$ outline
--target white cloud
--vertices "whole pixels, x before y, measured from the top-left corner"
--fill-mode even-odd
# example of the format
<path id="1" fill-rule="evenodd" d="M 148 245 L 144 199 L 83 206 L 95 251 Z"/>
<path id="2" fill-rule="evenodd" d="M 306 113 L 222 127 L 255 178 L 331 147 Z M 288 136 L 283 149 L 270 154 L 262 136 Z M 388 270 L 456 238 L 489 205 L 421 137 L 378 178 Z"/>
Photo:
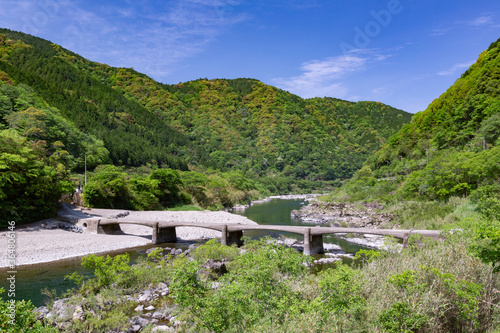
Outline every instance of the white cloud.
<path id="1" fill-rule="evenodd" d="M 494 17 L 485 15 L 486 16 L 481 16 L 474 19 L 468 22 L 467 24 L 473 26 L 477 26 L 477 27 L 481 26 L 490 25 L 494 23 L 493 20 L 493 18 Z"/>
<path id="2" fill-rule="evenodd" d="M 469 68 L 475 61 L 468 61 L 468 62 L 456 64 L 450 68 L 449 69 L 438 72 L 437 74 L 441 76 L 447 76 L 456 74 L 458 71 L 463 72 L 464 70 Z"/>
<path id="3" fill-rule="evenodd" d="M 449 32 L 461 27 L 465 26 L 474 27 L 485 27 L 496 28 L 499 26 L 495 23 L 493 15 L 486 14 L 482 14 L 482 15 L 472 19 L 456 21 L 448 26 L 444 26 L 433 29 L 429 36 L 440 36 L 448 34 Z"/>
<path id="4" fill-rule="evenodd" d="M 277 78 L 273 80 L 276 85 L 283 89 L 291 92 L 305 98 L 331 96 L 339 98 L 347 98 L 349 94 L 349 89 L 340 81 L 346 76 L 352 73 L 363 71 L 368 64 L 385 60 L 390 56 L 386 55 L 376 50 L 370 49 L 360 49 L 341 56 L 331 57 L 320 60 L 314 60 L 303 63 L 300 67 L 302 74 L 288 78 Z"/>

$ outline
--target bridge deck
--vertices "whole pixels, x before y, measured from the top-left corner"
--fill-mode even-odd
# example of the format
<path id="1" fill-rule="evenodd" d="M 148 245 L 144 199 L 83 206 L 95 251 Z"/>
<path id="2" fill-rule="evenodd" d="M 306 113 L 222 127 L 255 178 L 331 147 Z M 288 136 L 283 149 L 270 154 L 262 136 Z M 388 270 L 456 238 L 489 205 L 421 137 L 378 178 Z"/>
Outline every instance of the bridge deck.
<path id="1" fill-rule="evenodd" d="M 101 219 L 99 225 L 133 224 L 154 227 L 157 223 L 159 228 L 178 227 L 196 227 L 222 231 L 227 227 L 227 231 L 231 232 L 251 230 L 262 230 L 288 232 L 303 235 L 310 229 L 310 235 L 318 235 L 342 233 L 372 234 L 376 235 L 391 236 L 396 238 L 403 239 L 406 234 L 418 233 L 428 237 L 438 238 L 440 235 L 440 231 L 436 230 L 394 229 L 360 228 L 331 227 L 311 226 L 295 226 L 273 225 L 236 224 L 213 224 L 190 222 L 162 221 L 128 221 L 112 219 Z"/>

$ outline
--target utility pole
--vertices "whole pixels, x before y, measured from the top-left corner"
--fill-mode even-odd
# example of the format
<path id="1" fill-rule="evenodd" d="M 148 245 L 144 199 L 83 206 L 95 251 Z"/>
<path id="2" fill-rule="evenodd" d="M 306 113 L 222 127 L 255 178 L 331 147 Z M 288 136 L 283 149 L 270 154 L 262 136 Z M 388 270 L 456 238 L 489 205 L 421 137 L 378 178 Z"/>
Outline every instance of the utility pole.
<path id="1" fill-rule="evenodd" d="M 425 148 L 426 152 L 426 164 L 428 164 L 429 160 L 429 155 L 428 148 Z"/>
<path id="2" fill-rule="evenodd" d="M 483 150 L 487 149 L 486 148 L 486 146 L 485 137 L 481 137 L 479 138 L 483 139 Z"/>
<path id="3" fill-rule="evenodd" d="M 87 156 L 85 153 L 85 181 L 84 185 L 88 184 L 87 183 Z"/>

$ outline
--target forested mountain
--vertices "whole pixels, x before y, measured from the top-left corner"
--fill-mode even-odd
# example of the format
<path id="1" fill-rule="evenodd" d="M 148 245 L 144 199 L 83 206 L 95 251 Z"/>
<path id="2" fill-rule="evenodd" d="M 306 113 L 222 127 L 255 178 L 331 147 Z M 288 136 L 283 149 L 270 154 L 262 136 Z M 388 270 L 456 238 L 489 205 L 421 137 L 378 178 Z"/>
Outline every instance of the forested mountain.
<path id="1" fill-rule="evenodd" d="M 406 124 L 398 133 L 392 136 L 377 154 L 371 156 L 367 163 L 378 177 L 401 174 L 409 174 L 403 187 L 405 193 L 436 199 L 442 199 L 454 195 L 465 195 L 482 186 L 497 184 L 500 168 L 500 39 L 479 55 L 477 61 L 444 93 L 430 104 L 425 111 L 415 114 L 410 123 Z"/>
<path id="2" fill-rule="evenodd" d="M 136 166 L 148 163 L 184 170 L 190 165 L 204 169 L 239 170 L 251 178 L 281 176 L 294 179 L 329 180 L 348 177 L 361 166 L 364 160 L 404 123 L 409 121 L 410 114 L 377 102 L 362 102 L 354 103 L 331 98 L 317 98 L 306 100 L 253 79 L 215 80 L 202 79 L 175 85 L 161 84 L 132 69 L 112 67 L 90 61 L 48 41 L 18 32 L 0 28 L 0 79 L 4 84 L 27 89 L 70 125 L 96 142 L 103 142 L 114 164 Z M 17 127 L 12 121 L 18 112 L 26 112 L 22 105 L 12 106 L 7 103 L 0 107 L 1 122 L 7 127 Z M 80 161 L 83 153 L 92 153 L 81 147 L 70 152 Z M 40 110 L 40 105 L 23 117 L 37 118 L 33 114 Z M 4 95 L 12 104 L 16 100 Z M 78 161 L 75 167 L 82 167 Z"/>

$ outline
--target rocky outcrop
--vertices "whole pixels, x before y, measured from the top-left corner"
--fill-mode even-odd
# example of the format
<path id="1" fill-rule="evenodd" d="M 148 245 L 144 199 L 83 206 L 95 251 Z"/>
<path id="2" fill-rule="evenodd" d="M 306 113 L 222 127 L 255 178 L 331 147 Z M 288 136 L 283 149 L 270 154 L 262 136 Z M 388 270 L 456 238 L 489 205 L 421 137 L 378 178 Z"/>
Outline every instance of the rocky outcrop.
<path id="1" fill-rule="evenodd" d="M 293 194 L 289 195 L 280 195 L 270 196 L 263 199 L 253 201 L 252 200 L 250 204 L 244 205 L 238 204 L 228 210 L 232 211 L 243 211 L 251 206 L 258 204 L 266 203 L 272 201 L 273 199 L 290 200 L 311 200 L 319 196 L 323 195 L 325 194 Z"/>
<path id="2" fill-rule="evenodd" d="M 379 212 L 384 208 L 382 204 L 375 202 L 364 202 L 358 203 L 358 206 L 352 203 L 340 202 L 342 203 L 331 203 L 313 202 L 308 205 L 303 207 L 299 210 L 293 210 L 291 213 L 292 218 L 300 219 L 303 222 L 317 224 L 326 224 L 338 227 L 377 227 L 381 226 L 385 223 L 392 220 L 395 216 L 394 214 Z"/>

